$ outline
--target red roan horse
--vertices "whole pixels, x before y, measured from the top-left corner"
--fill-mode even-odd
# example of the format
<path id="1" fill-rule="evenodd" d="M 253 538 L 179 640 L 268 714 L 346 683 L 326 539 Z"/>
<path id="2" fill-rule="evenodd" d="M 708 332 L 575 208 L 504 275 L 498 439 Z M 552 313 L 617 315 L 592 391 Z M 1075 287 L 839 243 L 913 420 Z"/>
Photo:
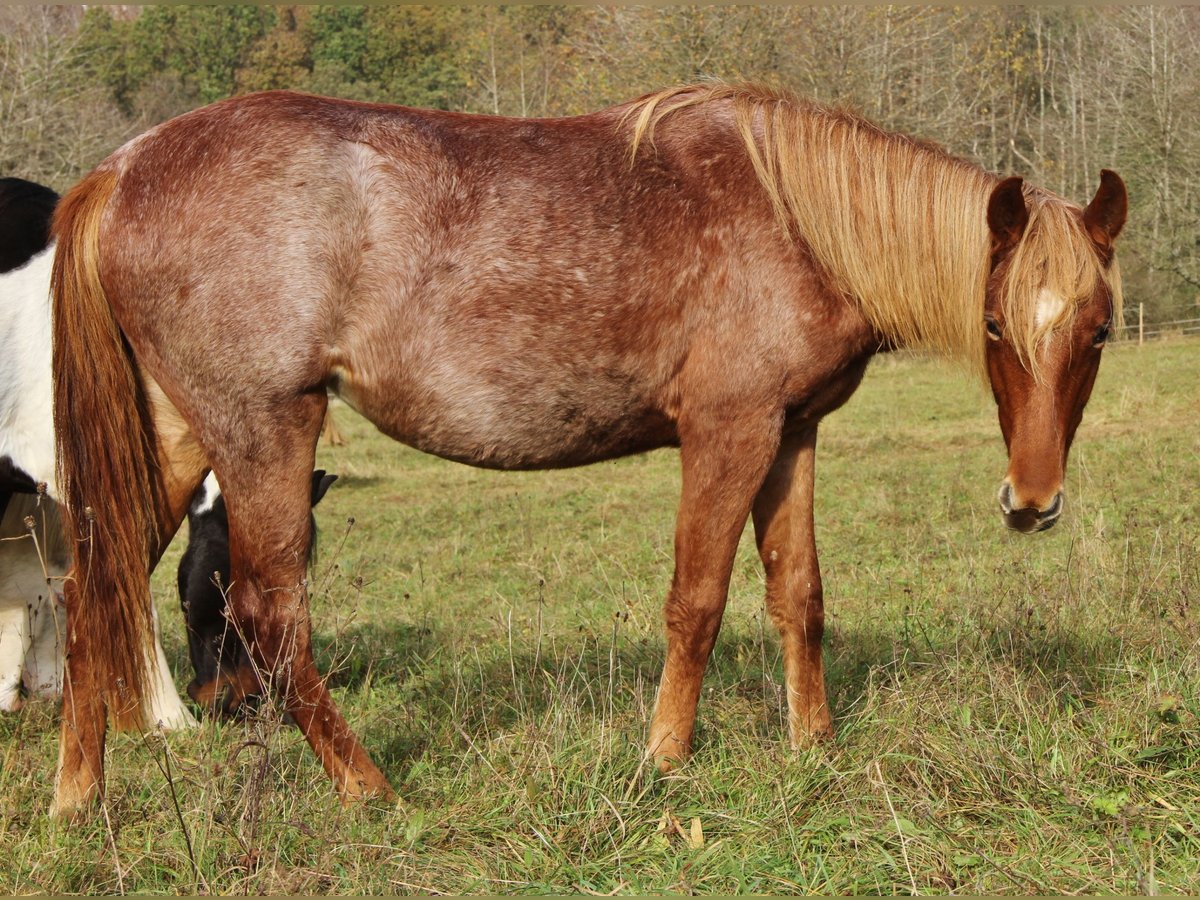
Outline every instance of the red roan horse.
<path id="1" fill-rule="evenodd" d="M 211 465 L 227 496 L 232 552 L 232 607 L 257 659 L 344 798 L 391 791 L 339 713 L 313 664 L 305 580 L 314 448 L 330 388 L 396 440 L 449 459 L 505 470 L 573 466 L 662 446 L 680 446 L 683 484 L 676 531 L 676 567 L 666 606 L 667 653 L 647 750 L 665 768 L 688 755 L 702 676 L 721 621 L 736 545 L 749 514 L 767 574 L 767 606 L 781 632 L 793 744 L 832 733 L 821 662 L 822 594 L 813 534 L 813 468 L 818 422 L 850 397 L 875 352 L 921 346 L 968 362 L 990 378 L 1011 462 L 999 498 L 1006 523 L 1025 532 L 1048 528 L 1060 512 L 1066 456 L 1121 298 L 1112 249 L 1128 206 L 1122 180 L 1107 170 L 1086 210 L 1014 178 L 1000 179 L 929 144 L 886 132 L 859 118 L 759 88 L 703 85 L 670 90 L 588 116 L 549 120 L 503 119 L 272 93 L 226 100 L 159 125 L 110 156 L 62 201 L 56 223 L 54 360 L 61 473 L 79 552 L 68 601 L 71 640 L 55 810 L 70 814 L 100 791 L 106 717 L 131 718 L 145 693 L 144 648 L 152 637 L 147 575 L 185 514 L 187 501 Z"/>

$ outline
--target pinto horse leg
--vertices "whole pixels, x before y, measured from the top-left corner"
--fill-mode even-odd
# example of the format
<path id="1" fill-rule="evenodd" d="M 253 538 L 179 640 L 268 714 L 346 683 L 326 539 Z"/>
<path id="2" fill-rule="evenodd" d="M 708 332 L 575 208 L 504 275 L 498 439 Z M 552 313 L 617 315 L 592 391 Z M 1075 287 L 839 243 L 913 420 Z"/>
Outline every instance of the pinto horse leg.
<path id="1" fill-rule="evenodd" d="M 20 691 L 24 664 L 31 644 L 28 596 L 6 582 L 0 594 L 0 711 L 13 712 L 21 708 L 22 702 Z M 0 559 L 8 562 L 15 553 L 0 553 Z M 12 542 L 21 549 L 26 549 L 16 542 Z"/>
<path id="2" fill-rule="evenodd" d="M 809 746 L 817 739 L 833 736 L 833 728 L 825 689 L 822 654 L 823 592 L 815 541 L 813 516 L 815 451 L 817 431 L 815 425 L 784 437 L 779 453 L 754 503 L 752 514 L 759 553 L 766 572 L 767 587 L 766 606 L 781 635 L 789 714 L 789 733 L 792 746 L 797 749 Z"/>
<path id="3" fill-rule="evenodd" d="M 269 432 L 256 425 L 247 431 L 273 434 L 271 458 L 250 464 L 213 460 L 228 510 L 231 566 L 229 604 L 235 623 L 269 690 L 273 689 L 321 761 L 342 799 L 395 794 L 379 769 L 374 765 L 335 705 L 313 659 L 306 574 L 311 528 L 313 454 L 325 402 L 323 394 L 275 421 Z"/>
<path id="4" fill-rule="evenodd" d="M 650 731 L 647 753 L 665 773 L 690 753 L 695 716 L 703 677 L 721 623 L 737 546 L 753 501 L 778 447 L 779 424 L 768 419 L 747 427 L 728 421 L 712 421 L 701 428 L 681 429 L 682 493 L 676 528 L 674 577 L 665 607 L 667 653 Z"/>

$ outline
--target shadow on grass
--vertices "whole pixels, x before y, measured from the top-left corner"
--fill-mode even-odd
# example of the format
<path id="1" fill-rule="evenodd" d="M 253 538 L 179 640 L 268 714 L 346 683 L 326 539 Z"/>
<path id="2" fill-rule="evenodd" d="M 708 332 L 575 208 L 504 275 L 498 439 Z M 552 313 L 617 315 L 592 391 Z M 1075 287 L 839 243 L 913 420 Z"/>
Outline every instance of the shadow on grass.
<path id="1" fill-rule="evenodd" d="M 615 724 L 640 742 L 644 737 L 666 648 L 661 635 L 630 635 L 617 628 L 608 635 L 545 636 L 540 648 L 531 640 L 511 648 L 504 639 L 465 640 L 433 627 L 404 624 L 392 626 L 362 625 L 347 629 L 335 640 L 323 635 L 313 643 L 323 672 L 336 659 L 329 685 L 340 692 L 374 692 L 365 738 L 370 745 L 383 748 L 378 761 L 387 768 L 401 767 L 421 756 L 432 743 L 465 747 L 479 736 L 541 728 L 556 715 L 575 722 L 579 733 Z M 1113 635 L 1087 635 L 1025 628 L 1019 623 L 970 632 L 942 630 L 932 637 L 894 622 L 873 629 L 841 628 L 829 632 L 826 643 L 827 687 L 838 727 L 853 721 L 873 687 L 881 682 L 902 685 L 911 678 L 977 679 L 986 669 L 1005 669 L 1005 680 L 1052 689 L 1058 703 L 1076 707 L 1090 705 L 1112 676 L 1113 662 L 1123 655 L 1121 642 Z M 716 728 L 737 728 L 764 742 L 786 740 L 786 703 L 777 638 L 773 630 L 764 637 L 744 631 L 722 634 L 709 666 L 698 722 L 698 745 Z"/>
<path id="2" fill-rule="evenodd" d="M 985 628 L 939 629 L 933 635 L 921 630 L 907 630 L 898 620 L 892 627 L 839 629 L 826 643 L 827 680 L 831 691 L 836 690 L 850 703 L 860 701 L 870 681 L 884 671 L 901 684 L 909 676 L 935 669 L 952 670 L 1006 667 L 1022 679 L 1033 679 L 1065 685 L 1081 699 L 1098 690 L 1111 678 L 1114 662 L 1128 656 L 1129 649 L 1118 635 L 1107 632 L 1086 634 L 1059 627 L 1032 625 L 1023 621 L 996 623 Z"/>
<path id="3" fill-rule="evenodd" d="M 338 471 L 338 486 L 343 492 L 348 488 L 370 488 L 388 482 L 390 479 L 384 476 L 345 474 Z"/>

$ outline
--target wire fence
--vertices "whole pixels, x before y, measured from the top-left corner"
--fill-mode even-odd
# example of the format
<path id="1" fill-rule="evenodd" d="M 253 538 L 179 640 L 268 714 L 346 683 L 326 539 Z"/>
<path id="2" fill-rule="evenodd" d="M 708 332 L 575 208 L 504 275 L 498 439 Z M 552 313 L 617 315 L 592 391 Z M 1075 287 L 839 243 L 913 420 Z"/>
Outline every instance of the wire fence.
<path id="1" fill-rule="evenodd" d="M 1200 336 L 1200 317 L 1158 322 L 1145 322 L 1140 304 L 1137 310 L 1128 310 L 1122 336 L 1125 341 L 1141 343 L 1147 340 L 1166 337 L 1187 336 Z"/>

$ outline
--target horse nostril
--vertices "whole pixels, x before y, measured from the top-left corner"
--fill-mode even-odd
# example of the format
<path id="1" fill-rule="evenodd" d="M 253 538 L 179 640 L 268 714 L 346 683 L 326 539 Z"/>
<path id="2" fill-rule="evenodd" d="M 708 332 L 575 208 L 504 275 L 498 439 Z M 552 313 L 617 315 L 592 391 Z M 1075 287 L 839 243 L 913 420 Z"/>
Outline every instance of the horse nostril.
<path id="1" fill-rule="evenodd" d="M 1047 530 L 1055 524 L 1063 508 L 1064 502 L 1063 494 L 1060 490 L 1055 496 L 1051 504 L 1044 510 L 1039 510 L 1037 513 L 1036 531 L 1042 531 Z"/>
<path id="2" fill-rule="evenodd" d="M 1054 525 L 1063 508 L 1064 500 L 1062 491 L 1057 492 L 1049 505 L 1043 509 L 1036 505 L 1028 505 L 1017 507 L 1012 486 L 1007 480 L 1001 486 L 998 497 L 1004 520 L 1009 527 L 1025 533 L 1032 533 L 1046 530 Z"/>

